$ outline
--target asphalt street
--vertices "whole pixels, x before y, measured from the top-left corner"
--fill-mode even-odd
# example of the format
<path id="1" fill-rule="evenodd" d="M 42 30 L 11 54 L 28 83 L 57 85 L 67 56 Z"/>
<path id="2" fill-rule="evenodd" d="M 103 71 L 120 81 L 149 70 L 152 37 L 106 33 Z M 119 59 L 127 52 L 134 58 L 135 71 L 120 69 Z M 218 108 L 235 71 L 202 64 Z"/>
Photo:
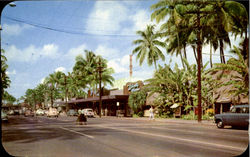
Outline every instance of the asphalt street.
<path id="1" fill-rule="evenodd" d="M 87 125 L 82 125 L 76 124 L 76 117 L 70 117 L 48 118 L 44 116 L 34 117 L 11 116 L 8 123 L 2 123 L 2 144 L 4 148 L 9 154 L 14 156 L 43 157 L 79 157 L 150 157 L 185 157 L 189 156 L 200 157 L 217 157 L 224 156 L 226 157 L 239 155 L 246 151 L 249 141 L 248 131 L 244 130 L 228 128 L 224 129 L 219 129 L 214 125 L 200 125 L 188 123 L 182 123 L 151 121 L 146 119 L 142 120 L 110 117 L 96 118 L 88 118 Z"/>

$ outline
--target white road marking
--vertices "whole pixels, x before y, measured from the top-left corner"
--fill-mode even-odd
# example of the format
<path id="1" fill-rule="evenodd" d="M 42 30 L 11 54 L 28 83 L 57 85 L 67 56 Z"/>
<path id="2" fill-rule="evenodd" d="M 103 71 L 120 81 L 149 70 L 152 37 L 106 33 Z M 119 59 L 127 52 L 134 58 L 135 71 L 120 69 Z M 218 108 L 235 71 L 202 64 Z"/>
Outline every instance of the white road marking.
<path id="1" fill-rule="evenodd" d="M 199 144 L 208 145 L 214 147 L 218 147 L 234 150 L 240 151 L 244 151 L 247 149 L 245 148 L 232 146 L 219 144 L 207 142 L 204 142 L 196 140 L 187 139 L 170 136 L 157 134 L 143 132 L 141 131 L 128 130 L 123 128 L 118 128 L 103 126 L 99 125 L 98 127 L 106 128 L 115 130 L 124 131 L 132 133 L 141 134 L 146 135 L 159 137 L 164 138 L 173 139 L 171 140 L 176 140 L 184 142 L 189 142 Z"/>
<path id="2" fill-rule="evenodd" d="M 79 134 L 83 136 L 85 136 L 92 139 L 95 138 L 93 136 L 89 135 L 79 132 L 69 129 L 62 127 L 60 127 L 61 129 L 69 131 L 74 133 Z"/>

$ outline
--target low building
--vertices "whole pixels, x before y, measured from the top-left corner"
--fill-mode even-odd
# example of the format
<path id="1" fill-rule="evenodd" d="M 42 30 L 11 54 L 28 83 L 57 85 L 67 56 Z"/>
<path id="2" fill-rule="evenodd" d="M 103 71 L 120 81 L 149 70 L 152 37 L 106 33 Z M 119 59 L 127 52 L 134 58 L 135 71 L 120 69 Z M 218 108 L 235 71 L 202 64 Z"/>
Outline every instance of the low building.
<path id="1" fill-rule="evenodd" d="M 224 112 L 228 112 L 229 111 L 231 106 L 234 105 L 249 104 L 249 96 L 242 95 L 236 96 L 232 94 L 230 94 L 230 91 L 234 88 L 232 85 L 228 85 L 226 86 L 222 86 L 218 88 L 215 89 L 213 94 L 214 104 L 214 112 L 215 114 L 219 114 Z M 240 76 L 237 72 L 231 71 L 219 71 L 213 75 L 213 77 L 216 81 L 219 78 L 219 82 L 221 83 L 225 83 L 229 81 L 230 80 L 234 80 L 235 78 L 231 76 L 236 76 L 240 77 Z M 218 77 L 223 75 L 227 77 L 222 77 Z"/>
<path id="2" fill-rule="evenodd" d="M 131 116 L 131 111 L 128 105 L 128 101 L 129 95 L 132 90 L 138 90 L 135 88 L 141 88 L 143 85 L 142 81 L 138 81 L 136 82 L 127 82 L 124 86 L 123 84 L 123 89 L 115 88 L 116 89 L 104 90 L 103 92 L 103 96 L 101 97 L 102 105 L 102 115 L 109 116 L 115 116 L 122 115 L 128 117 L 126 116 Z M 99 98 L 98 94 L 96 95 L 90 93 L 92 92 L 88 92 L 88 97 L 86 98 L 68 100 L 67 103 L 69 107 L 69 108 L 76 109 L 92 108 L 96 115 L 99 115 Z M 59 104 L 66 104 L 66 102 L 62 101 L 56 103 Z"/>

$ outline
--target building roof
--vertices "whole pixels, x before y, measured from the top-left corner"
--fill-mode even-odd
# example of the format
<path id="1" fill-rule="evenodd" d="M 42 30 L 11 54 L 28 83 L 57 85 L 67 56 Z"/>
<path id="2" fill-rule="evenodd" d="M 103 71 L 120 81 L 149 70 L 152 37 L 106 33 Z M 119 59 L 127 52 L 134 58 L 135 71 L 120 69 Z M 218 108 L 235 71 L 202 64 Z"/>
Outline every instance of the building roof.
<path id="1" fill-rule="evenodd" d="M 213 97 L 215 101 L 215 103 L 236 103 L 238 104 L 249 103 L 249 96 L 242 96 L 244 95 L 235 96 L 234 94 L 230 94 L 230 91 L 234 88 L 233 85 L 228 85 L 226 86 L 222 86 L 218 88 L 217 87 L 214 91 Z M 233 71 L 219 71 L 213 74 L 212 73 L 212 78 L 216 80 L 219 78 L 219 82 L 224 83 L 229 81 L 230 80 L 237 80 L 231 76 L 235 76 L 240 77 L 240 76 L 237 72 Z M 221 78 L 218 76 L 223 75 L 222 74 L 227 76 L 225 77 L 221 77 Z"/>
<path id="2" fill-rule="evenodd" d="M 148 95 L 146 99 L 146 105 L 154 105 L 154 101 L 161 95 L 158 93 L 154 93 L 151 95 L 150 96 L 148 92 Z"/>
<path id="3" fill-rule="evenodd" d="M 116 101 L 123 100 L 127 100 L 129 96 L 130 95 L 109 95 L 107 96 L 102 96 L 102 100 L 104 101 L 107 100 L 118 100 Z M 99 97 L 94 97 L 90 98 L 82 99 L 73 100 L 69 100 L 68 103 L 75 103 L 90 102 L 97 102 L 99 101 Z"/>

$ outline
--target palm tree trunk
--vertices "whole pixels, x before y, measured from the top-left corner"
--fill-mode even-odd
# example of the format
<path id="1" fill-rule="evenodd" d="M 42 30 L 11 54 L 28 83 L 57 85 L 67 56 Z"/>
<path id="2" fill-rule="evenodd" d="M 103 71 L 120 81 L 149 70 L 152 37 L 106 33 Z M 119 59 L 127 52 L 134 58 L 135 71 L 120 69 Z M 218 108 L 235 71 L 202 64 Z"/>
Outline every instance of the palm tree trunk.
<path id="1" fill-rule="evenodd" d="M 225 59 L 223 47 L 224 47 L 223 44 L 223 40 L 221 39 L 219 40 L 220 46 L 220 53 L 221 63 L 225 64 Z"/>
<path id="2" fill-rule="evenodd" d="M 184 55 L 185 59 L 187 59 L 186 48 L 186 46 L 184 46 Z"/>
<path id="3" fill-rule="evenodd" d="M 200 49 L 201 53 L 200 51 L 201 55 L 200 61 L 201 67 L 202 68 L 203 68 L 203 64 L 202 51 L 202 45 Z"/>
<path id="4" fill-rule="evenodd" d="M 183 68 L 184 68 L 184 64 L 182 54 L 180 52 L 179 56 L 180 55 Z"/>
<path id="5" fill-rule="evenodd" d="M 198 64 L 198 60 L 195 47 L 193 46 L 192 46 L 195 58 L 197 64 Z"/>
<path id="6" fill-rule="evenodd" d="M 248 61 L 249 56 L 248 49 L 249 39 L 247 37 L 247 29 L 245 32 L 245 38 L 243 44 L 243 56 L 245 61 L 247 59 Z M 249 62 L 246 63 L 249 64 Z"/>
<path id="7" fill-rule="evenodd" d="M 212 44 L 210 42 L 210 65 L 212 69 Z"/>
<path id="8" fill-rule="evenodd" d="M 156 61 L 154 61 L 155 70 L 157 71 Z"/>

